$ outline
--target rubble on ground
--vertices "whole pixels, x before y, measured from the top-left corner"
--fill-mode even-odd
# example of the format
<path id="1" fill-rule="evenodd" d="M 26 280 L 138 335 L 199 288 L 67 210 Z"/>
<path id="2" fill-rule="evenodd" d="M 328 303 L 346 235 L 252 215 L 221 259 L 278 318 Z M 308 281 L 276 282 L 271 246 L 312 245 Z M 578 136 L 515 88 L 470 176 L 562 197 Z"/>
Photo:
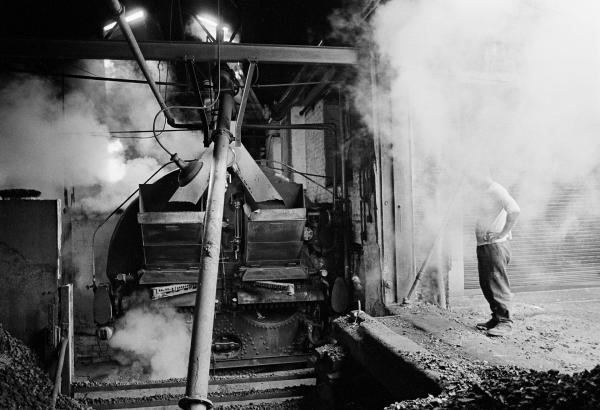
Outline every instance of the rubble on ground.
<path id="1" fill-rule="evenodd" d="M 276 403 L 259 403 L 263 399 L 257 398 L 257 404 L 219 404 L 219 402 L 248 401 L 252 401 L 251 396 L 255 394 L 263 394 L 268 396 L 270 393 L 275 394 L 282 391 L 279 389 L 272 389 L 258 390 L 251 388 L 245 391 L 221 392 L 215 392 L 210 394 L 209 399 L 214 401 L 215 408 L 220 409 L 237 410 L 238 408 L 251 409 L 283 409 L 291 410 L 302 409 L 301 404 L 301 400 L 291 399 Z M 171 405 L 177 402 L 182 398 L 182 394 L 176 394 L 166 393 L 162 394 L 149 395 L 141 397 L 115 397 L 106 399 L 104 398 L 82 398 L 81 401 L 86 404 L 93 407 L 104 407 L 108 405 L 112 406 L 117 405 L 122 406 L 141 407 L 146 403 L 156 405 L 156 403 L 165 403 Z M 302 397 L 306 396 L 309 390 L 308 386 L 298 386 L 284 389 L 293 397 Z"/>
<path id="2" fill-rule="evenodd" d="M 246 404 L 242 404 L 228 405 L 222 406 L 216 405 L 215 408 L 217 410 L 303 410 L 307 408 L 302 402 L 302 400 L 287 400 L 280 403 L 266 403 Z"/>
<path id="3" fill-rule="evenodd" d="M 0 408 L 14 410 L 39 410 L 50 409 L 53 385 L 47 373 L 39 367 L 37 356 L 19 340 L 11 336 L 0 324 Z M 56 409 L 73 410 L 82 410 L 88 408 L 65 395 L 59 395 L 56 405 Z"/>
<path id="4" fill-rule="evenodd" d="M 513 367 L 504 367 L 495 366 L 487 368 L 482 368 L 478 374 L 479 381 L 471 380 L 468 386 L 455 389 L 447 389 L 439 396 L 394 403 L 385 410 L 404 409 L 555 409 L 571 409 L 590 410 L 600 408 L 600 366 L 576 374 L 564 374 L 555 370 L 545 371 L 538 371 Z"/>

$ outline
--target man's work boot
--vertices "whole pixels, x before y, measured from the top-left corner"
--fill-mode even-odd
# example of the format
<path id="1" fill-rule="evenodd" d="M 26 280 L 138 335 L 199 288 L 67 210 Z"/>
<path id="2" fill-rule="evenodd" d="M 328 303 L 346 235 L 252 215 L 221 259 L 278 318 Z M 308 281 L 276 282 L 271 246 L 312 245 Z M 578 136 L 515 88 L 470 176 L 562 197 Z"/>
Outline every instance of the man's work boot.
<path id="1" fill-rule="evenodd" d="M 476 326 L 477 329 L 482 330 L 488 330 L 493 328 L 500 322 L 494 317 L 492 317 L 489 321 L 482 323 L 478 323 Z"/>
<path id="2" fill-rule="evenodd" d="M 511 334 L 512 330 L 512 326 L 510 322 L 499 322 L 496 326 L 488 330 L 487 333 L 488 336 L 499 337 L 507 336 L 507 335 Z"/>

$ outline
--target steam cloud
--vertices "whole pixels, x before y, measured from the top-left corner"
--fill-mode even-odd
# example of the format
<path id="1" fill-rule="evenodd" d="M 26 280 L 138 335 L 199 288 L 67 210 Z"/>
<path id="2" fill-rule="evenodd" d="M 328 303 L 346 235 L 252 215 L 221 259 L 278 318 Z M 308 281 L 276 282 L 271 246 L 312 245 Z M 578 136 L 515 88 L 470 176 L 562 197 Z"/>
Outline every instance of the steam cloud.
<path id="1" fill-rule="evenodd" d="M 174 378 L 182 378 L 186 376 L 191 337 L 191 333 L 189 327 L 186 323 L 183 315 L 178 313 L 171 307 L 153 305 L 142 305 L 128 310 L 124 317 L 117 322 L 115 332 L 109 343 L 112 348 L 120 349 L 132 360 L 140 362 L 144 368 L 150 369 L 150 379 L 159 380 Z"/>
<path id="2" fill-rule="evenodd" d="M 600 4 L 590 0 L 572 2 L 527 0 L 442 0 L 420 1 L 396 0 L 381 6 L 372 20 L 372 40 L 377 46 L 387 84 L 379 88 L 382 106 L 378 107 L 378 118 L 388 122 L 397 134 L 383 136 L 392 144 L 403 134 L 409 136 L 414 152 L 414 186 L 426 190 L 433 186 L 457 186 L 461 168 L 483 174 L 488 166 L 494 177 L 513 189 L 524 205 L 521 224 L 531 221 L 542 212 L 554 190 L 566 184 L 582 184 L 589 212 L 598 212 L 598 195 L 589 178 L 597 179 L 600 121 L 598 110 L 600 100 L 599 53 L 600 32 L 596 23 L 600 17 Z M 371 101 L 370 96 L 359 95 L 360 101 Z M 365 116 L 372 125 L 374 120 L 369 111 Z"/>
<path id="3" fill-rule="evenodd" d="M 158 106 L 148 87 L 140 84 L 107 83 L 101 88 L 81 87 L 62 96 L 59 89 L 49 81 L 38 77 L 19 76 L 0 89 L 0 118 L 3 124 L 0 134 L 4 145 L 0 153 L 0 185 L 6 188 L 21 187 L 39 189 L 47 197 L 56 197 L 63 187 L 76 186 L 85 194 L 77 199 L 76 206 L 87 212 L 109 212 L 128 196 L 136 187 L 168 160 L 168 156 L 148 134 L 122 134 L 131 137 L 147 137 L 143 139 L 111 139 L 110 131 L 151 129 Z M 190 132 L 165 133 L 161 137 L 170 150 L 187 159 L 197 157 L 203 148 L 201 134 Z M 105 75 L 123 78 L 142 78 L 133 63 L 105 61 Z M 167 67 L 152 66 L 155 78 L 166 79 Z M 156 126 L 159 131 L 163 128 L 163 117 L 159 117 Z"/>
<path id="4" fill-rule="evenodd" d="M 64 108 L 70 115 L 62 115 L 63 102 L 56 96 L 48 82 L 38 78 L 23 78 L 9 84 L 0 91 L 0 120 L 4 123 L 0 133 L 3 143 L 3 148 L 0 152 L 0 160 L 3 165 L 0 176 L 0 183 L 7 185 L 39 184 L 46 185 L 53 183 L 61 184 L 65 182 L 77 185 L 109 182 L 115 176 L 110 173 L 111 165 L 123 159 L 118 152 L 110 152 L 108 145 L 108 128 L 94 117 L 94 105 L 80 94 L 71 94 L 65 97 Z"/>

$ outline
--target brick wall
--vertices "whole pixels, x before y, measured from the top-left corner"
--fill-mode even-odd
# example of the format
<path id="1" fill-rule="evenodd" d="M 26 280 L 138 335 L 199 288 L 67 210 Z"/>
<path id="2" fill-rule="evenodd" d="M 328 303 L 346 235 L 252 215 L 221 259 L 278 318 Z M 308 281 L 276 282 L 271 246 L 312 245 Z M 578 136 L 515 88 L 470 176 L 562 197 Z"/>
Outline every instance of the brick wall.
<path id="1" fill-rule="evenodd" d="M 327 157 L 331 156 L 331 152 L 327 152 L 323 130 L 292 130 L 290 134 L 288 148 L 290 163 L 294 168 L 301 172 L 306 172 L 311 174 L 326 175 L 328 163 Z M 308 198 L 314 202 L 331 202 L 333 196 L 328 191 L 318 186 L 320 185 L 327 186 L 327 179 L 319 176 L 310 176 L 317 184 L 308 180 L 301 175 L 294 174 L 290 176 L 294 182 L 303 184 Z M 300 115 L 301 107 L 293 107 L 290 114 L 290 119 L 292 124 L 303 124 L 324 123 L 325 104 L 321 99 L 314 107 L 304 115 Z"/>

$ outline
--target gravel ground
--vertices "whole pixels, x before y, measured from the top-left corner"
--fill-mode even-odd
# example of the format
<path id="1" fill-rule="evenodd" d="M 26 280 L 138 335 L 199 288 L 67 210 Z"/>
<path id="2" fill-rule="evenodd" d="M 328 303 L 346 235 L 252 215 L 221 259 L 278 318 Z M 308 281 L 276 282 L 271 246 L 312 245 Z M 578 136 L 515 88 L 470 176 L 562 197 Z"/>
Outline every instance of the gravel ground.
<path id="1" fill-rule="evenodd" d="M 556 300 L 560 292 L 549 292 L 535 297 L 516 294 L 513 318 L 514 322 L 512 335 L 501 338 L 490 338 L 484 332 L 475 328 L 476 323 L 486 321 L 489 317 L 489 307 L 477 299 L 472 303 L 456 307 L 451 310 L 440 309 L 434 306 L 417 304 L 407 307 L 400 307 L 393 309 L 394 316 L 380 319 L 386 326 L 422 345 L 432 352 L 458 359 L 464 357 L 473 360 L 485 361 L 491 365 L 506 366 L 514 366 L 539 370 L 558 370 L 565 373 L 579 372 L 592 369 L 600 361 L 600 290 L 591 290 L 580 300 Z"/>
<path id="2" fill-rule="evenodd" d="M 215 406 L 215 409 L 220 410 L 305 410 L 308 408 L 304 405 L 302 400 L 288 400 L 281 403 L 252 404 L 248 405 L 247 404 L 241 405 L 219 406 Z"/>
<path id="3" fill-rule="evenodd" d="M 504 338 L 492 338 L 474 328 L 474 324 L 486 320 L 486 305 L 479 303 L 466 304 L 452 310 L 444 310 L 431 305 L 418 304 L 394 309 L 396 315 L 379 319 L 394 331 L 419 343 L 427 349 L 427 353 L 412 355 L 424 368 L 438 374 L 445 391 L 439 396 L 395 403 L 385 409 L 591 409 L 600 409 L 600 352 L 597 345 L 600 340 L 600 324 L 597 319 L 600 309 L 600 301 L 588 295 L 580 301 L 559 301 L 554 294 L 537 296 L 535 303 L 525 300 L 515 304 L 514 333 Z M 600 290 L 590 290 L 591 295 L 600 294 Z"/>
<path id="4" fill-rule="evenodd" d="M 53 385 L 48 376 L 38 365 L 39 361 L 35 354 L 21 342 L 4 330 L 0 323 L 0 408 L 10 410 L 22 409 L 27 410 L 50 409 Z M 59 395 L 56 405 L 56 409 L 73 410 L 80 410 L 89 408 L 66 396 Z"/>

